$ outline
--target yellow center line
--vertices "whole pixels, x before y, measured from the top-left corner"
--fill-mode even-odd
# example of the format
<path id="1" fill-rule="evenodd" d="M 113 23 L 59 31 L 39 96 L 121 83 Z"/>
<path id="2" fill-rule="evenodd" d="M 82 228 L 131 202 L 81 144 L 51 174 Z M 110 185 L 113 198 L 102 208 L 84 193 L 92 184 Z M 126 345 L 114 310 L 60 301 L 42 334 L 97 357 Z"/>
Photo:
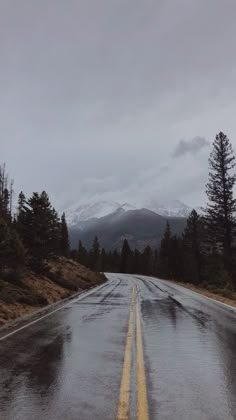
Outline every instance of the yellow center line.
<path id="1" fill-rule="evenodd" d="M 149 420 L 149 415 L 147 395 L 145 372 L 144 360 L 143 347 L 140 318 L 139 307 L 137 303 L 136 308 L 136 340 L 137 374 L 137 420 Z"/>
<path id="2" fill-rule="evenodd" d="M 132 298 L 130 308 L 130 314 L 128 326 L 128 331 L 127 335 L 125 352 L 123 368 L 121 384 L 120 389 L 120 396 L 118 406 L 117 415 L 116 420 L 129 420 L 129 411 L 130 389 L 131 363 L 131 353 L 132 347 L 133 327 L 134 313 L 135 297 L 135 290 L 133 287 L 132 294 Z"/>

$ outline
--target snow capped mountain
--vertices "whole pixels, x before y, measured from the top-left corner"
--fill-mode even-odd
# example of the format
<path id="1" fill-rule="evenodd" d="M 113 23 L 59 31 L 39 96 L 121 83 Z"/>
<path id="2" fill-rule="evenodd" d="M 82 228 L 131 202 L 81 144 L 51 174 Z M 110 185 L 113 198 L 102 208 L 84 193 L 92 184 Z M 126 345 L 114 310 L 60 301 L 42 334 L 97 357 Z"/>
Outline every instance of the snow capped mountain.
<path id="1" fill-rule="evenodd" d="M 143 208 L 150 210 L 162 216 L 169 217 L 187 217 L 191 211 L 193 209 L 180 201 L 176 200 L 171 200 L 164 203 L 152 202 L 143 206 L 136 207 L 129 203 L 125 203 L 121 204 L 115 201 L 107 201 L 103 200 L 101 201 L 96 201 L 85 204 L 76 204 L 69 208 L 65 210 L 67 221 L 70 226 L 78 226 L 82 223 L 91 220 L 101 218 L 110 214 L 117 213 L 117 212 L 122 213 L 132 210 L 137 210 Z"/>
<path id="2" fill-rule="evenodd" d="M 72 226 L 77 225 L 81 222 L 84 222 L 96 218 L 100 218 L 116 212 L 119 208 L 122 211 L 134 210 L 136 208 L 128 203 L 124 203 L 122 206 L 120 203 L 113 201 L 103 201 L 98 201 L 80 205 L 76 204 L 65 211 L 67 219 L 68 224 Z"/>
<path id="3" fill-rule="evenodd" d="M 67 219 L 69 225 L 76 225 L 84 221 L 95 218 L 100 218 L 105 216 L 116 211 L 120 207 L 119 203 L 111 201 L 112 202 L 105 201 L 97 202 L 79 205 L 77 204 L 71 207 L 65 211 Z"/>
<path id="4" fill-rule="evenodd" d="M 182 202 L 178 200 L 171 200 L 163 203 L 157 203 L 153 202 L 147 207 L 151 210 L 159 214 L 160 215 L 168 217 L 188 217 L 188 216 L 192 210 L 193 209 Z"/>

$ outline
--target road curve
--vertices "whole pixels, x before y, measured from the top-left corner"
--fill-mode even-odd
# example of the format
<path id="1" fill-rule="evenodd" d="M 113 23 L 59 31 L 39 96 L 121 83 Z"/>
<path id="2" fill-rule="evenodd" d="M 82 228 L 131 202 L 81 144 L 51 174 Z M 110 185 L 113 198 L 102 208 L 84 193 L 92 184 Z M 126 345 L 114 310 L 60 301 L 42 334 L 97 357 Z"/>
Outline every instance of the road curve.
<path id="1" fill-rule="evenodd" d="M 89 420 L 93 419 L 140 420 L 158 419 L 163 420 L 175 419 L 188 420 L 232 420 L 236 418 L 236 312 L 227 307 L 174 284 L 152 278 L 119 274 L 107 274 L 108 282 L 81 298 L 77 298 L 56 312 L 6 337 L 0 337 L 0 420 L 7 420 Z"/>

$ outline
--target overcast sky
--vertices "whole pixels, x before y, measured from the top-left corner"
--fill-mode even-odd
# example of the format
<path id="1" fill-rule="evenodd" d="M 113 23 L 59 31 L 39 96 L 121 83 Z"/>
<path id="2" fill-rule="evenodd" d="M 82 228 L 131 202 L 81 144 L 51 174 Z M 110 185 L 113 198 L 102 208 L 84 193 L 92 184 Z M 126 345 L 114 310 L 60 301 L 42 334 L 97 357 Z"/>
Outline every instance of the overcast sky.
<path id="1" fill-rule="evenodd" d="M 208 173 L 207 160 L 215 134 L 221 130 L 228 134 L 236 150 L 236 24 L 236 0 L 28 0 L 0 0 L 0 121 L 1 161 L 6 162 L 11 176 L 15 178 L 15 191 L 22 189 L 27 193 L 47 189 L 54 204 L 62 208 L 76 202 L 84 202 L 92 198 L 117 200 L 145 204 L 152 200 L 179 199 L 191 205 L 201 205 L 205 199 L 204 191 Z"/>

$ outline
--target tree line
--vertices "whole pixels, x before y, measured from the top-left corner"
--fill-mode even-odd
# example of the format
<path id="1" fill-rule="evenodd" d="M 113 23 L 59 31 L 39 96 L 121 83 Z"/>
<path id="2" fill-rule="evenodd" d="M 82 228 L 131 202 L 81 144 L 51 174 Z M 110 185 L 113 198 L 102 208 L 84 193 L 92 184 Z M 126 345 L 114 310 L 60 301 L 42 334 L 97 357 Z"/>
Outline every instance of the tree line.
<path id="1" fill-rule="evenodd" d="M 35 192 L 27 199 L 22 191 L 19 195 L 16 210 L 13 209 L 13 182 L 7 174 L 5 165 L 0 166 L 0 274 L 18 272 L 28 268 L 41 273 L 47 270 L 49 260 L 56 256 L 72 257 L 93 270 L 154 275 L 164 278 L 182 280 L 198 285 L 203 284 L 236 289 L 236 201 L 234 197 L 235 174 L 234 170 L 236 162 L 231 143 L 226 135 L 220 131 L 213 143 L 213 147 L 209 160 L 209 178 L 206 188 L 208 203 L 205 209 L 199 214 L 193 209 L 186 222 L 186 228 L 181 236 L 173 235 L 168 221 L 159 248 L 154 250 L 148 245 L 141 251 L 137 249 L 132 250 L 125 239 L 121 250 L 108 251 L 101 247 L 98 238 L 94 239 L 91 249 L 87 250 L 80 240 L 78 250 L 70 250 L 69 237 L 65 214 L 60 217 L 50 201 L 48 194 L 44 191 L 40 193 Z"/>
<path id="2" fill-rule="evenodd" d="M 69 237 L 65 214 L 60 217 L 55 209 L 50 202 L 48 194 L 44 191 L 41 193 L 34 192 L 31 197 L 26 198 L 23 192 L 19 193 L 17 208 L 15 212 L 13 210 L 13 182 L 6 173 L 6 165 L 0 166 L 0 271 L 1 275 L 6 274 L 18 273 L 27 268 L 29 268 L 40 273 L 47 271 L 48 261 L 55 256 L 63 256 L 68 257 L 70 253 Z"/>
<path id="3" fill-rule="evenodd" d="M 206 193 L 208 201 L 206 208 L 202 210 L 200 214 L 194 209 L 187 219 L 185 230 L 181 236 L 173 235 L 168 221 L 159 249 L 152 249 L 147 245 L 143 251 L 136 249 L 132 250 L 125 239 L 121 250 L 108 251 L 100 247 L 99 240 L 95 238 L 91 249 L 87 251 L 80 240 L 78 250 L 73 251 L 73 257 L 94 270 L 152 275 L 158 276 L 163 278 L 180 280 L 198 285 L 210 286 L 223 288 L 236 289 L 236 202 L 234 195 L 235 174 L 234 169 L 236 163 L 231 143 L 225 133 L 221 132 L 216 135 L 209 161 L 209 177 L 206 187 Z"/>

